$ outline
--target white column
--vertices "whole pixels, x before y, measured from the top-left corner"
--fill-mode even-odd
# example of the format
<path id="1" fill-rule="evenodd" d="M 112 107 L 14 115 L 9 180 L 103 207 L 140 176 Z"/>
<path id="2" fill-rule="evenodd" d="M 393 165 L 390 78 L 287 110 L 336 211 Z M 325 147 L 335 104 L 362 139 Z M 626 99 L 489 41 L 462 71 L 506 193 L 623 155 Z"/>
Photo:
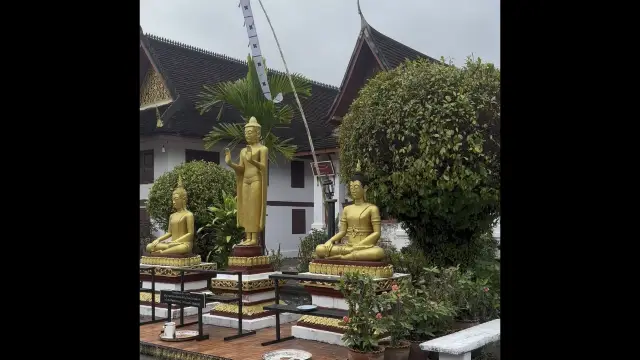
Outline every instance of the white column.
<path id="1" fill-rule="evenodd" d="M 314 211 L 313 222 L 311 225 L 311 229 L 324 230 L 323 211 L 324 212 L 323 196 L 322 191 L 323 191 L 322 187 L 317 180 L 317 177 L 314 177 L 313 182 L 314 180 L 314 189 L 313 187 L 314 195 Z"/>
<path id="2" fill-rule="evenodd" d="M 392 244 L 399 250 L 404 247 L 409 245 L 409 237 L 405 230 L 402 227 L 400 222 L 398 222 L 397 228 L 395 232 L 395 240 Z"/>
<path id="3" fill-rule="evenodd" d="M 333 161 L 334 170 L 336 175 L 333 180 L 334 182 L 334 197 L 337 201 L 336 200 L 335 213 L 338 218 L 342 211 L 342 204 L 345 200 L 345 188 L 343 184 L 341 184 L 341 179 L 339 175 L 340 165 L 337 159 Z M 338 231 L 339 223 L 336 226 L 336 232 Z"/>

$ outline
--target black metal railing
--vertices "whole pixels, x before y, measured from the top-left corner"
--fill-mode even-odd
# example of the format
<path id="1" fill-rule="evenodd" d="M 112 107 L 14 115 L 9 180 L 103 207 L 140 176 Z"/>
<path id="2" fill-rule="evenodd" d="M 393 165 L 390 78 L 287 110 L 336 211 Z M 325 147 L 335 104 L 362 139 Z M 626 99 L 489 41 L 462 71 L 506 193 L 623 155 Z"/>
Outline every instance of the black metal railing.
<path id="1" fill-rule="evenodd" d="M 208 301 L 231 302 L 238 302 L 238 334 L 223 338 L 226 341 L 245 336 L 255 334 L 255 331 L 243 332 L 242 325 L 243 316 L 242 312 L 243 308 L 243 290 L 242 271 L 207 270 L 178 267 L 163 266 L 160 268 L 180 271 L 180 291 L 184 293 L 184 285 L 185 273 L 211 274 L 213 276 L 207 278 L 207 290 L 211 290 L 211 278 L 217 277 L 218 274 L 233 275 L 237 275 L 237 296 L 233 297 L 210 294 L 205 294 L 206 299 L 205 306 Z M 140 264 L 141 269 L 151 269 L 151 288 L 143 288 L 143 281 L 140 282 L 140 292 L 151 292 L 151 321 L 140 321 L 140 325 L 143 325 L 167 321 L 169 323 L 172 319 L 172 304 L 167 304 L 167 318 L 156 319 L 155 312 L 156 306 L 156 302 L 155 298 L 156 290 L 155 284 L 156 280 L 156 270 L 159 266 Z M 201 313 L 202 309 L 199 309 L 199 321 L 184 324 L 184 305 L 180 304 L 180 324 L 176 325 L 176 328 L 199 324 L 199 331 L 202 335 L 202 324 Z"/>

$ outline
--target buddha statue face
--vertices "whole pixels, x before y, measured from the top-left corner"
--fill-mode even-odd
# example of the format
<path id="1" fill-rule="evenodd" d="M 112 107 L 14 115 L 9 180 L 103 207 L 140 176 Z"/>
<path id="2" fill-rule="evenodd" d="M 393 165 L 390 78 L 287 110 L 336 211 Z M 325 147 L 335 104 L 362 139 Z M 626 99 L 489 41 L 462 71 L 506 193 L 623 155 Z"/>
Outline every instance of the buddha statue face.
<path id="1" fill-rule="evenodd" d="M 349 184 L 349 189 L 352 199 L 356 200 L 360 200 L 364 198 L 364 188 L 359 180 L 355 180 L 357 181 L 350 181 Z"/>
<path id="2" fill-rule="evenodd" d="M 175 210 L 181 210 L 185 208 L 186 202 L 186 193 L 185 193 L 178 191 L 174 191 L 173 195 L 172 196 L 172 200 L 173 206 Z"/>
<path id="3" fill-rule="evenodd" d="M 245 139 L 249 144 L 253 144 L 257 143 L 259 139 L 258 136 L 258 128 L 254 126 L 247 126 L 249 127 L 245 127 Z"/>

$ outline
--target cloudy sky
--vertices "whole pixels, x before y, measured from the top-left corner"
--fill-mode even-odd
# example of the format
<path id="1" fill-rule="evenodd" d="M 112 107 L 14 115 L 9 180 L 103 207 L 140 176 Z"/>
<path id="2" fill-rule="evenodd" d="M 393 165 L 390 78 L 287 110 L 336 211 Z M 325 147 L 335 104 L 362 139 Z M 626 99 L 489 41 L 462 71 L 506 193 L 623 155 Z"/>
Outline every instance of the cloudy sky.
<path id="1" fill-rule="evenodd" d="M 360 0 L 361 9 L 368 23 L 378 31 L 406 45 L 435 58 L 442 56 L 453 59 L 454 63 L 461 65 L 466 57 L 472 54 L 500 66 L 500 0 Z M 290 71 L 301 73 L 314 80 L 338 86 L 341 82 L 360 30 L 360 20 L 357 10 L 356 0 L 262 0 L 280 42 Z M 244 60 L 249 52 L 247 36 L 238 0 L 140 0 L 140 24 L 145 32 Z M 270 67 L 280 70 L 284 70 L 274 39 L 258 0 L 252 0 L 251 3 L 262 51 Z"/>

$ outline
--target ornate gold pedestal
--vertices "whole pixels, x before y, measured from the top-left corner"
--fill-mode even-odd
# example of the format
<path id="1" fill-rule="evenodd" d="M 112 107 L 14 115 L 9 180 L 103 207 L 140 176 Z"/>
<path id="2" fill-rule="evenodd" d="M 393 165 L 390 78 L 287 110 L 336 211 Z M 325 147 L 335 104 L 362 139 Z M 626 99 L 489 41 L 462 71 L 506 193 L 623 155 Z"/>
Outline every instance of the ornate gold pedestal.
<path id="1" fill-rule="evenodd" d="M 141 260 L 141 264 L 149 265 L 172 266 L 179 267 L 199 265 L 202 261 L 200 255 L 180 256 L 159 256 L 149 255 L 147 256 L 142 256 Z"/>

